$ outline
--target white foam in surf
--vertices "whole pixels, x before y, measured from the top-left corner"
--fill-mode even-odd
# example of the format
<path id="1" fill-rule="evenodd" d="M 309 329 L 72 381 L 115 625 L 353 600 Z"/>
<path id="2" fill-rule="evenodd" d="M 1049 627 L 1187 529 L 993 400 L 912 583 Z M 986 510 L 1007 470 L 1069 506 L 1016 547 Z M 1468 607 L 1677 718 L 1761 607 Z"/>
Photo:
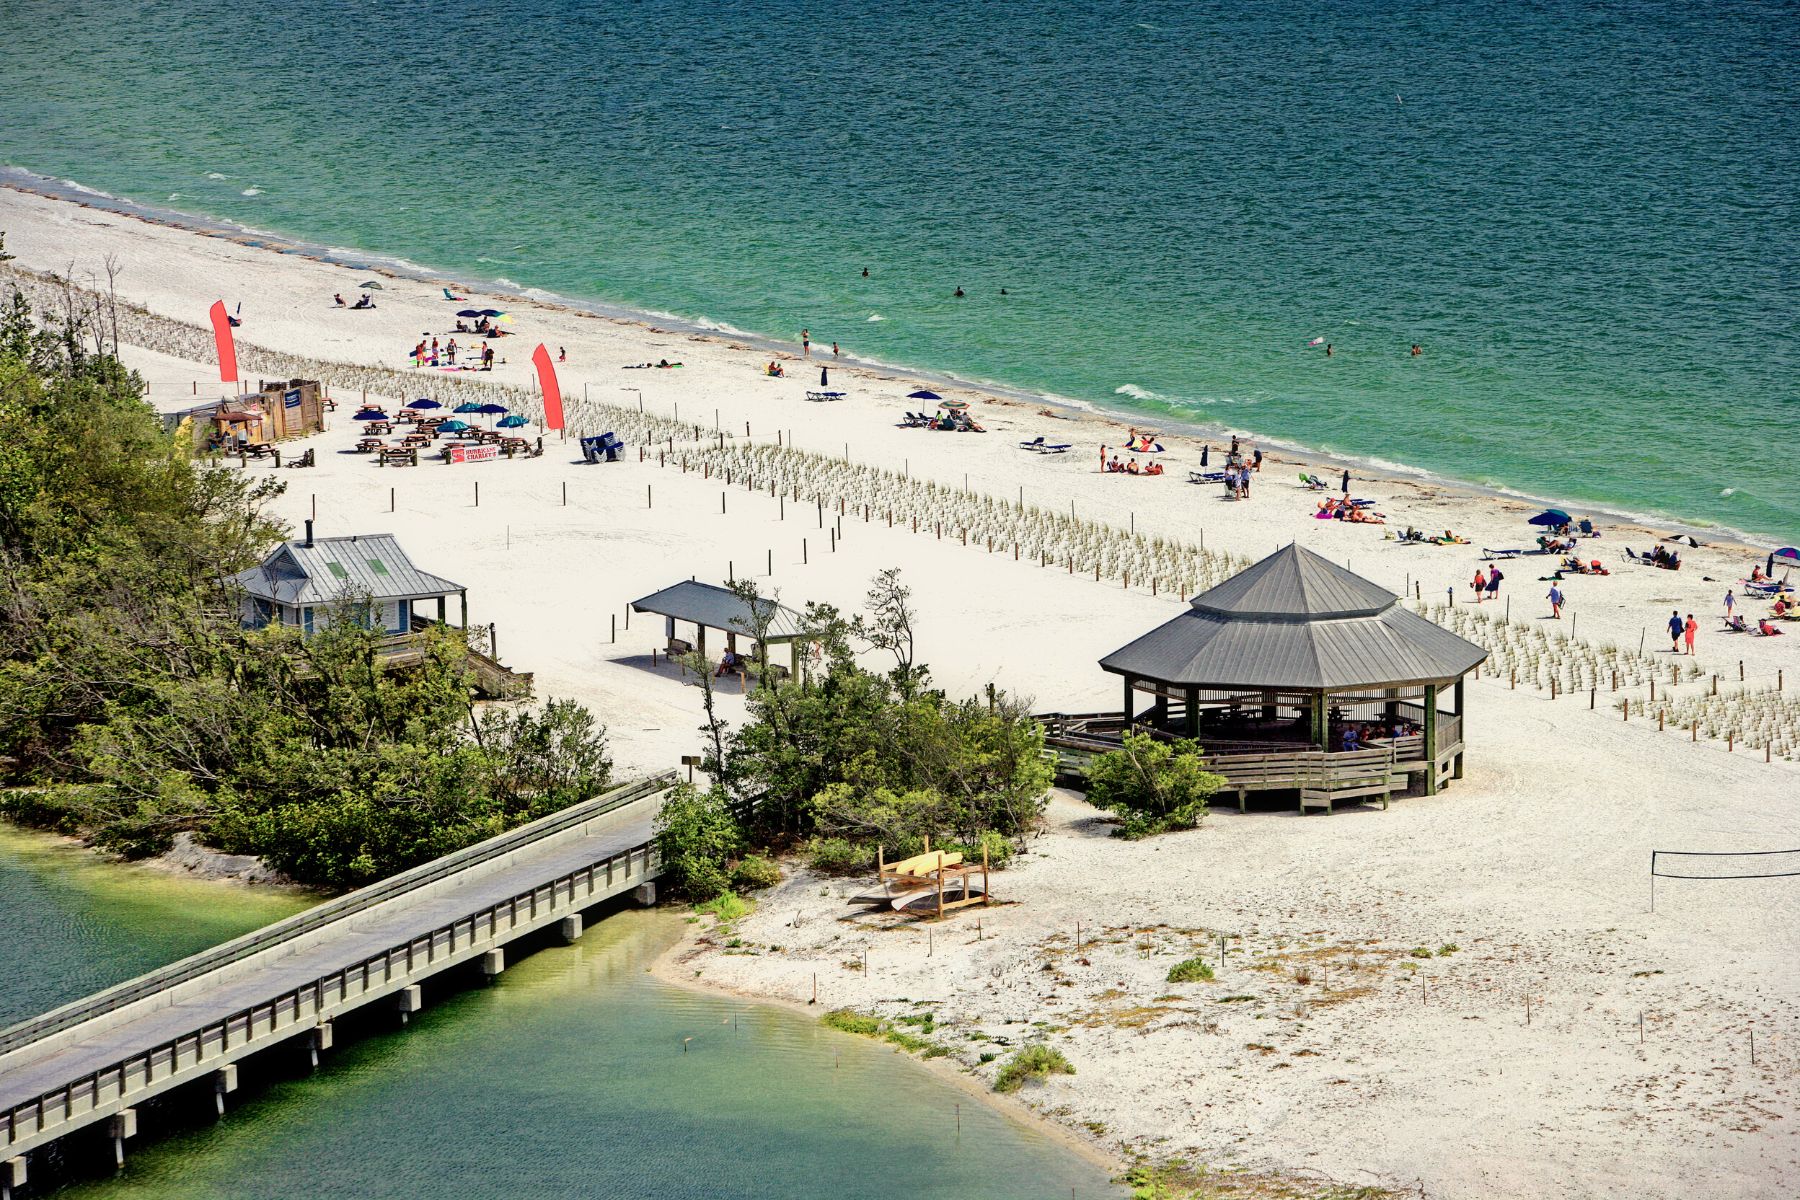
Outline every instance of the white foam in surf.
<path id="1" fill-rule="evenodd" d="M 887 318 L 878 313 L 872 313 L 867 317 L 866 321 L 870 323 L 883 321 Z"/>
<path id="2" fill-rule="evenodd" d="M 254 197 L 263 194 L 263 189 L 255 186 L 241 190 L 240 195 L 247 197 Z"/>
<path id="3" fill-rule="evenodd" d="M 1126 396 L 1138 400 L 1159 400 L 1164 398 L 1161 394 L 1149 389 L 1130 383 L 1126 383 L 1114 389 L 1114 394 Z"/>

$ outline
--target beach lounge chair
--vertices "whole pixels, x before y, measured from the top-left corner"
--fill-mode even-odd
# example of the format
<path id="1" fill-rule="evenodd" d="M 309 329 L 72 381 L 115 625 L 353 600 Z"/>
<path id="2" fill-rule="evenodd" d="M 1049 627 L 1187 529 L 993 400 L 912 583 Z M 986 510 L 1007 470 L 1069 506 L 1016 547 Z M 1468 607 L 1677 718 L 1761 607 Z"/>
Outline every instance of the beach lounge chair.
<path id="1" fill-rule="evenodd" d="M 1496 549 L 1483 547 L 1482 556 L 1491 559 L 1514 559 L 1527 552 L 1522 549 L 1516 548 L 1508 548 Z"/>
<path id="2" fill-rule="evenodd" d="M 1313 475 L 1304 472 L 1299 474 L 1299 478 L 1304 486 L 1312 490 L 1326 490 L 1328 485 L 1322 480 Z"/>
<path id="3" fill-rule="evenodd" d="M 1032 440 L 1019 442 L 1019 448 L 1040 452 L 1045 448 L 1046 439 L 1044 435 L 1040 435 Z"/>
<path id="4" fill-rule="evenodd" d="M 467 297 L 454 294 L 448 287 L 443 287 L 444 299 L 452 301 L 459 301 L 466 300 Z"/>
<path id="5" fill-rule="evenodd" d="M 1064 443 L 1062 444 L 1046 444 L 1040 448 L 1040 452 L 1046 454 L 1054 454 L 1065 453 L 1072 448 L 1072 444 Z"/>
<path id="6" fill-rule="evenodd" d="M 839 391 L 808 391 L 805 398 L 809 401 L 818 402 L 826 402 L 844 399 L 847 393 Z"/>
<path id="7" fill-rule="evenodd" d="M 1188 482 L 1195 484 L 1222 483 L 1225 477 L 1224 472 L 1205 472 L 1190 470 L 1188 474 Z"/>

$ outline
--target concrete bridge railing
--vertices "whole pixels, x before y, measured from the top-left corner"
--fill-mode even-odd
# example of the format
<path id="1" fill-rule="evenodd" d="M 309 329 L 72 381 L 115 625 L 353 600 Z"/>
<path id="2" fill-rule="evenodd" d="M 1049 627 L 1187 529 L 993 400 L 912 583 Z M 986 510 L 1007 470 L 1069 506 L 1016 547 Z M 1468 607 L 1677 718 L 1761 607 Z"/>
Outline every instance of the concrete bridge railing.
<path id="1" fill-rule="evenodd" d="M 419 1007 L 419 981 L 476 958 L 490 975 L 502 969 L 505 943 L 559 921 L 567 937 L 578 936 L 581 910 L 654 880 L 660 869 L 646 819 L 641 826 L 620 811 L 673 785 L 674 773 L 664 773 L 579 804 L 0 1032 L 0 1156 L 15 1156 L 110 1116 L 119 1154 L 132 1104 L 212 1073 L 220 1098 L 235 1086 L 235 1061 L 288 1038 L 310 1034 L 313 1054 L 330 1046 L 332 1016 L 395 995 L 402 1018 Z M 333 957 L 332 938 L 348 935 L 365 949 L 362 925 L 379 928 L 384 912 L 405 914 L 415 904 L 436 907 L 463 882 L 514 879 L 529 885 L 485 890 L 480 904 L 453 908 L 453 918 L 419 927 L 373 952 Z M 628 844 L 606 854 L 534 876 L 532 853 L 591 833 L 629 833 Z M 188 1026 L 159 1011 L 208 996 L 224 984 L 266 979 L 273 986 L 246 1006 L 219 1011 Z M 122 1034 L 115 1054 L 95 1057 L 93 1047 L 134 1022 L 163 1031 L 154 1041 L 130 1044 Z M 47 1081 L 61 1060 L 69 1067 L 53 1084 L 26 1095 L 5 1084 L 10 1072 Z"/>

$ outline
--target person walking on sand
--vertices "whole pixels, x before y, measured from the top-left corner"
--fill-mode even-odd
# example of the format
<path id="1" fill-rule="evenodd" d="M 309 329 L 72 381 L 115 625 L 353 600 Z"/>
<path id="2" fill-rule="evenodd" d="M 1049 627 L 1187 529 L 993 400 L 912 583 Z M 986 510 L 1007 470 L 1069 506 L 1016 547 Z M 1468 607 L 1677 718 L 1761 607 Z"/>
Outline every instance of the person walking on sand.
<path id="1" fill-rule="evenodd" d="M 809 331 L 803 328 L 802 333 L 803 356 L 810 357 L 810 338 Z"/>
<path id="2" fill-rule="evenodd" d="M 1733 589 L 1729 588 L 1724 598 L 1724 603 L 1725 617 L 1728 623 L 1733 615 L 1735 607 L 1735 598 Z"/>
<path id="3" fill-rule="evenodd" d="M 1490 565 L 1487 586 L 1487 598 L 1491 600 L 1497 600 L 1500 586 L 1503 576 L 1501 570 L 1495 565 Z"/>
<path id="4" fill-rule="evenodd" d="M 1560 610 L 1565 602 L 1565 597 L 1558 587 L 1553 583 L 1547 595 L 1552 610 L 1551 619 L 1560 619 Z"/>
<path id="5" fill-rule="evenodd" d="M 1483 601 L 1487 586 L 1487 578 L 1479 565 L 1472 581 L 1472 587 L 1478 604 Z"/>
<path id="6" fill-rule="evenodd" d="M 1678 610 L 1672 612 L 1668 625 L 1672 643 L 1672 652 L 1679 653 L 1681 648 L 1680 644 L 1684 630 L 1684 623 Z"/>
<path id="7" fill-rule="evenodd" d="M 559 346 L 557 362 L 566 362 L 566 348 Z"/>
<path id="8" fill-rule="evenodd" d="M 1689 613 L 1683 627 L 1683 632 L 1687 656 L 1695 655 L 1695 641 L 1698 628 L 1698 623 L 1693 614 Z"/>
<path id="9" fill-rule="evenodd" d="M 1107 456 L 1106 452 L 1107 448 L 1102 444 L 1100 447 L 1100 468 L 1103 474 L 1107 468 Z"/>
<path id="10" fill-rule="evenodd" d="M 832 351 L 834 358 L 840 357 L 840 352 L 838 344 L 834 341 L 832 344 Z"/>
<path id="11" fill-rule="evenodd" d="M 1350 490 L 1350 473 L 1347 468 L 1342 471 L 1342 482 L 1341 491 L 1347 496 Z"/>

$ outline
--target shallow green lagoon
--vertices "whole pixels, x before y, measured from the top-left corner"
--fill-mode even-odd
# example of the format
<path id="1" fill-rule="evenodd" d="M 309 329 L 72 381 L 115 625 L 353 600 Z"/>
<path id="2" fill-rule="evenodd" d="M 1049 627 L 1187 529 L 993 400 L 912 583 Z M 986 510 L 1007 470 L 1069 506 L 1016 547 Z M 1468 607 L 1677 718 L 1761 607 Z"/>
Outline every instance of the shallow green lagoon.
<path id="1" fill-rule="evenodd" d="M 315 1078 L 277 1077 L 274 1068 L 248 1067 L 228 1119 L 133 1144 L 123 1176 L 64 1189 L 65 1198 L 493 1197 L 700 1198 L 954 1197 L 958 1200 L 1119 1196 L 1123 1190 L 1057 1142 L 989 1110 L 889 1048 L 824 1029 L 807 1016 L 673 988 L 650 977 L 645 968 L 682 927 L 672 914 L 628 911 L 600 921 L 574 946 L 549 948 L 514 963 L 495 984 L 438 998 L 411 1026 L 344 1039 Z M 58 998 L 250 925 L 252 903 L 270 920 L 296 902 L 87 863 L 72 868 L 70 854 L 17 834 L 0 839 L 0 925 L 15 963 L 41 960 L 66 973 L 33 993 Z M 35 909 L 57 910 L 57 916 L 18 920 Z M 171 884 L 199 889 L 181 896 L 164 890 Z"/>

